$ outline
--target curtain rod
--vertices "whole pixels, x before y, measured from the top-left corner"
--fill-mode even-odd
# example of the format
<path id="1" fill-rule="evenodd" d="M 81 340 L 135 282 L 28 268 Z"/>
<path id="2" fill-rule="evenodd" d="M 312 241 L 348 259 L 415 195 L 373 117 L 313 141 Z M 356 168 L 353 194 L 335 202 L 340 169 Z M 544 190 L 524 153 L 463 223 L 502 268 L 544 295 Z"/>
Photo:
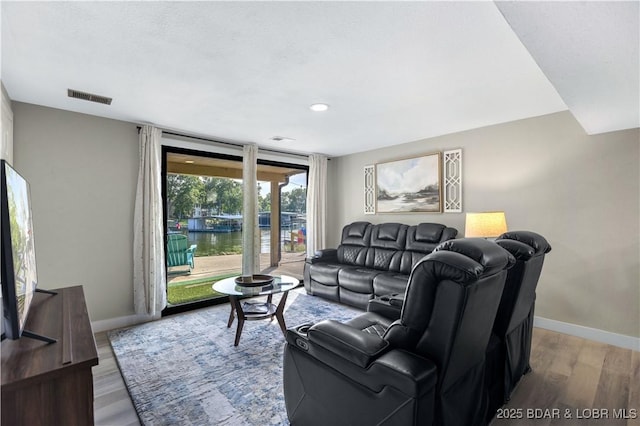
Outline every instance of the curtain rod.
<path id="1" fill-rule="evenodd" d="M 239 148 L 243 148 L 244 145 L 240 143 L 236 143 L 217 140 L 198 136 L 194 136 L 186 134 L 173 132 L 172 131 L 162 130 L 162 133 L 168 135 L 182 137 L 204 141 L 227 145 Z M 259 147 L 259 150 L 264 151 L 293 156 L 307 158 L 310 156 L 307 154 L 295 153 L 268 148 L 263 148 Z M 142 127 L 140 126 L 136 126 L 139 133 Z"/>

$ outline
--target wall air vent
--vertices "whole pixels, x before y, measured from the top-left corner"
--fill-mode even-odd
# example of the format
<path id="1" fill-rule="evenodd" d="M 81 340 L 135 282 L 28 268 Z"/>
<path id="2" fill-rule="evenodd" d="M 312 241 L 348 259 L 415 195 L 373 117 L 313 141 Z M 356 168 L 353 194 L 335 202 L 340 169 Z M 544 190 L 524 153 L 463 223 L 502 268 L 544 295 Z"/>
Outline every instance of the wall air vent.
<path id="1" fill-rule="evenodd" d="M 72 89 L 68 89 L 68 96 L 74 98 L 94 102 L 110 105 L 112 101 L 112 98 L 107 97 L 88 93 Z"/>

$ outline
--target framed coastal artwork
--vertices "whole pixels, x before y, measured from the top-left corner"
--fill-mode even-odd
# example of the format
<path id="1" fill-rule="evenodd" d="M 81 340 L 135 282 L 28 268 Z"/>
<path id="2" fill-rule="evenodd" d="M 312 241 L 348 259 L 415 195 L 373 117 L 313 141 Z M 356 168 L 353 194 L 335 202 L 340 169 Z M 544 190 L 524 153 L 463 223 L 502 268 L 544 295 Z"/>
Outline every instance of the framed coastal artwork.
<path id="1" fill-rule="evenodd" d="M 442 199 L 441 192 L 441 158 L 440 151 L 415 157 L 380 163 L 376 163 L 376 213 L 436 212 L 441 212 Z"/>

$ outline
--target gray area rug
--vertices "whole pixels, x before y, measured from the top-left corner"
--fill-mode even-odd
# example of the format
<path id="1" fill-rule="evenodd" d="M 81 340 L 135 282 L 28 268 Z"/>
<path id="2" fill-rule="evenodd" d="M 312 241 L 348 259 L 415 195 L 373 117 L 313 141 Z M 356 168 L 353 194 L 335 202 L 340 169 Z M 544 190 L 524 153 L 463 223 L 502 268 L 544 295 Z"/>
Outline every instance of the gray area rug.
<path id="1" fill-rule="evenodd" d="M 226 327 L 230 306 L 225 304 L 166 318 L 134 327 L 109 332 L 109 338 L 127 387 L 141 421 L 146 425 L 288 425 L 282 387 L 282 371 L 284 338 L 276 320 L 246 321 L 238 348 L 233 346 L 236 322 L 230 328 Z M 362 312 L 307 295 L 299 289 L 289 292 L 284 318 L 288 327 L 324 319 L 349 320 Z M 279 295 L 274 295 L 274 303 L 279 302 Z"/>

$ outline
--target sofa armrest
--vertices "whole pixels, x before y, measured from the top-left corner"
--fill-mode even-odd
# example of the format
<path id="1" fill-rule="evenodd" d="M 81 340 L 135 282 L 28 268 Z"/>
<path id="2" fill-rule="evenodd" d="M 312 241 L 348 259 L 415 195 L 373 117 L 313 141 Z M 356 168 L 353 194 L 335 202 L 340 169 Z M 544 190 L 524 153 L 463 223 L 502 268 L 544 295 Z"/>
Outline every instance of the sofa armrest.
<path id="1" fill-rule="evenodd" d="M 360 367 L 365 368 L 375 359 L 383 353 L 388 348 L 388 342 L 379 336 L 353 328 L 342 323 L 332 320 L 324 320 L 309 328 L 308 332 L 310 344 L 319 346 Z"/>
<path id="2" fill-rule="evenodd" d="M 324 250 L 319 250 L 315 252 L 314 256 L 306 258 L 306 263 L 312 263 L 333 262 L 337 262 L 337 249 L 322 249 Z"/>

